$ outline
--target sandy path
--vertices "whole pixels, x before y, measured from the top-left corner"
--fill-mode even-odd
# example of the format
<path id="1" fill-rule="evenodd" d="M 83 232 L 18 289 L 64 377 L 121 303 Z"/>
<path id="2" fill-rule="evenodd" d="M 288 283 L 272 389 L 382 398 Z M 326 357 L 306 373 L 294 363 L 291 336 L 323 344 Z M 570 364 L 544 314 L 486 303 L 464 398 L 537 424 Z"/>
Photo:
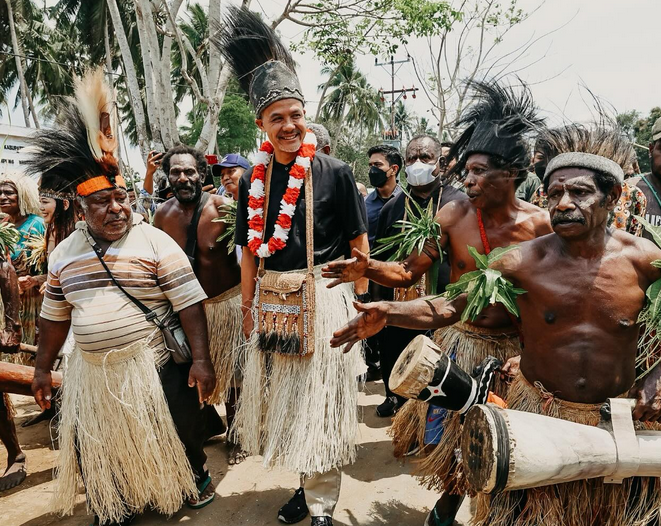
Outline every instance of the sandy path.
<path id="1" fill-rule="evenodd" d="M 335 526 L 374 526 L 386 524 L 400 526 L 422 526 L 429 507 L 435 502 L 437 495 L 420 487 L 409 473 L 410 466 L 399 463 L 391 454 L 391 445 L 386 433 L 390 420 L 376 417 L 374 409 L 383 399 L 383 384 L 369 382 L 358 401 L 363 411 L 363 422 L 360 426 L 361 446 L 357 462 L 345 469 L 341 493 L 334 521 Z M 224 438 L 211 441 L 206 448 L 209 459 L 209 467 L 217 487 L 217 497 L 212 504 L 198 512 L 185 508 L 167 522 L 171 524 L 229 526 L 240 525 L 275 526 L 280 524 L 276 517 L 277 509 L 289 499 L 293 488 L 298 487 L 298 476 L 282 471 L 269 471 L 263 468 L 258 457 L 251 458 L 237 466 L 228 466 Z M 48 513 L 48 503 L 53 491 L 52 469 L 57 453 L 51 449 L 50 433 L 47 424 L 42 423 L 30 428 L 18 428 L 19 439 L 28 457 L 28 477 L 20 487 L 0 494 L 0 525 L 5 526 L 83 526 L 92 523 L 86 513 L 82 494 L 75 514 L 64 519 Z M 39 410 L 28 397 L 12 396 L 16 406 L 18 424 Z M 137 526 L 148 526 L 167 523 L 164 517 L 150 513 L 133 522 Z M 5 451 L 0 445 L 0 465 L 4 471 Z M 467 520 L 469 514 L 465 505 L 459 519 Z M 301 525 L 310 525 L 307 518 Z"/>

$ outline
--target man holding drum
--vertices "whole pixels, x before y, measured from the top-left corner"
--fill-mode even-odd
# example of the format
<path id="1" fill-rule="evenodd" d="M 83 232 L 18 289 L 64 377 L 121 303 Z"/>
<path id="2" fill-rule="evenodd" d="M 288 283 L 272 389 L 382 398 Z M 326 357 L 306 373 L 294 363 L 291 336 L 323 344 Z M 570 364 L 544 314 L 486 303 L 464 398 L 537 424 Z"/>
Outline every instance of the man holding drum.
<path id="1" fill-rule="evenodd" d="M 651 264 L 661 258 L 661 251 L 653 243 L 607 227 L 609 213 L 619 200 L 624 175 L 622 167 L 630 161 L 631 147 L 617 131 L 569 126 L 548 136 L 560 154 L 549 163 L 543 182 L 549 196 L 549 211 L 554 233 L 522 244 L 492 265 L 517 286 L 528 292 L 517 297 L 525 348 L 520 359 L 520 370 L 509 391 L 508 407 L 594 426 L 600 421 L 600 408 L 607 399 L 627 395 L 637 400 L 633 415 L 635 420 L 658 422 L 661 418 L 661 366 L 654 366 L 636 380 L 637 365 L 648 365 L 657 346 L 658 321 L 653 305 L 646 305 L 646 289 L 661 276 L 661 271 Z M 502 493 L 494 496 L 479 494 L 474 522 L 478 526 L 588 525 L 625 526 L 658 524 L 661 495 L 659 478 L 628 478 L 621 484 L 605 484 L 603 479 L 595 478 Z M 465 295 L 450 302 L 442 297 L 405 303 L 375 303 L 360 307 L 361 315 L 335 334 L 333 344 L 338 346 L 375 333 L 384 324 L 423 329 L 444 326 L 457 320 L 466 303 Z M 640 346 L 650 351 L 648 358 L 638 350 L 640 312 L 648 325 Z M 658 283 L 647 292 L 653 297 Z M 509 369 L 519 368 L 513 360 Z"/>

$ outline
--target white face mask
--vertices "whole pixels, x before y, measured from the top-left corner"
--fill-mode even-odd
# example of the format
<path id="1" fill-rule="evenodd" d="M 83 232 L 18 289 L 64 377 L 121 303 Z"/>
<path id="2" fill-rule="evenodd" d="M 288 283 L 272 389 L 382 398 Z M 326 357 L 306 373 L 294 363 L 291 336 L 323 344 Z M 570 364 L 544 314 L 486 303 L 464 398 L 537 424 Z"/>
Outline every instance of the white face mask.
<path id="1" fill-rule="evenodd" d="M 423 186 L 432 182 L 436 178 L 433 174 L 437 163 L 431 164 L 424 163 L 419 160 L 411 165 L 407 166 L 405 170 L 407 177 L 407 182 L 412 186 Z"/>

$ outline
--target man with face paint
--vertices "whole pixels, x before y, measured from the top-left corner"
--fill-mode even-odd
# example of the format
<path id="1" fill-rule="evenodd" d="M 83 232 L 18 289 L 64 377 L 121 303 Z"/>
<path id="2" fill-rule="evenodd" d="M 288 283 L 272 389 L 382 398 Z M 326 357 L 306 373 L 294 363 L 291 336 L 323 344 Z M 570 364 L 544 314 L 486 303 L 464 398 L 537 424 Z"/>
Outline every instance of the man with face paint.
<path id="1" fill-rule="evenodd" d="M 466 128 L 450 152 L 450 157 L 459 159 L 450 173 L 461 173 L 468 200 L 454 200 L 443 207 L 435 216 L 443 231 L 439 243 L 449 254 L 450 280 L 454 282 L 462 275 L 477 268 L 466 247 L 472 246 L 485 255 L 492 249 L 526 241 L 551 232 L 548 216 L 538 208 L 516 198 L 516 188 L 525 179 L 530 162 L 527 135 L 542 124 L 528 88 L 524 85 L 520 93 L 494 83 L 474 82 L 472 86 L 476 100 L 465 112 L 460 122 Z M 421 445 L 439 443 L 434 449 L 423 448 L 424 459 L 419 466 L 418 473 L 429 488 L 443 490 L 444 494 L 430 514 L 428 522 L 432 526 L 452 524 L 467 488 L 466 483 L 454 453 L 459 443 L 461 425 L 457 413 L 449 414 L 441 426 L 426 405 L 410 400 L 395 416 L 392 431 L 395 440 L 395 454 L 404 455 L 416 442 Z M 439 346 L 463 368 L 470 371 L 490 355 L 504 361 L 520 352 L 517 328 L 502 306 L 496 305 L 484 310 L 478 319 L 470 323 L 457 323 L 436 332 L 435 339 Z M 416 283 L 440 256 L 434 244 L 427 243 L 421 253 L 414 253 L 402 262 L 383 262 L 372 259 L 366 254 L 354 250 L 352 260 L 331 263 L 324 268 L 324 276 L 335 279 L 334 284 L 365 277 L 389 287 L 406 287 Z M 350 347 L 356 334 L 363 334 L 366 319 L 361 315 L 349 325 L 336 333 L 331 345 Z M 429 183 L 434 166 L 417 161 L 407 171 L 408 180 L 420 184 Z M 499 396 L 506 394 L 506 383 L 497 379 L 494 389 Z"/>
<path id="2" fill-rule="evenodd" d="M 657 363 L 647 375 L 636 381 L 636 362 L 639 332 L 638 316 L 646 302 L 646 288 L 661 277 L 661 271 L 651 264 L 661 257 L 661 250 L 652 243 L 609 226 L 609 216 L 620 197 L 624 175 L 622 167 L 630 163 L 630 146 L 618 131 L 599 128 L 591 130 L 573 124 L 549 138 L 558 153 L 548 164 L 543 182 L 549 201 L 549 212 L 554 233 L 526 242 L 494 263 L 493 267 L 527 293 L 517 296 L 522 334 L 526 344 L 519 360 L 511 359 L 509 367 L 518 369 L 507 398 L 509 408 L 552 416 L 587 425 L 597 425 L 601 419 L 600 407 L 608 399 L 625 395 L 636 400 L 633 419 L 648 422 L 661 422 L 661 363 Z M 591 479 L 491 495 L 479 494 L 472 524 L 479 526 L 537 526 L 543 524 L 581 526 L 657 526 L 661 492 L 660 479 L 628 478 L 621 484 L 604 484 L 602 479 Z M 442 326 L 459 319 L 466 302 L 464 295 L 452 301 L 440 298 L 402 303 L 371 303 L 362 315 L 368 335 L 383 323 L 422 330 Z"/>
<path id="3" fill-rule="evenodd" d="M 466 200 L 467 196 L 449 184 L 449 180 L 443 177 L 447 161 L 440 142 L 434 136 L 421 135 L 411 138 L 406 148 L 405 169 L 407 176 L 409 197 L 401 192 L 382 207 L 376 234 L 376 240 L 392 236 L 399 231 L 397 222 L 405 218 L 406 202 L 412 199 L 425 211 L 431 200 L 434 213 L 453 200 Z M 388 383 L 392 369 L 398 357 L 406 346 L 419 332 L 395 327 L 387 327 L 377 335 L 381 369 L 386 392 L 386 400 L 376 408 L 377 415 L 383 417 L 391 416 L 407 401 L 402 397 L 395 395 L 390 389 Z M 446 257 L 439 265 L 436 289 L 438 293 L 443 292 L 450 279 L 450 267 Z M 393 300 L 395 296 L 410 299 L 410 294 L 401 295 L 399 289 L 395 295 L 395 289 L 375 284 L 375 298 L 383 300 Z M 382 261 L 387 261 L 395 250 L 380 254 L 376 258 Z M 424 286 L 417 284 L 416 290 L 420 289 L 423 294 Z M 426 288 L 430 290 L 429 283 Z"/>
<path id="4" fill-rule="evenodd" d="M 154 217 L 154 226 L 164 231 L 173 238 L 188 256 L 196 276 L 209 299 L 204 302 L 208 326 L 210 351 L 217 377 L 217 386 L 204 410 L 207 418 L 205 437 L 209 438 L 225 432 L 225 426 L 213 407 L 214 404 L 225 403 L 228 431 L 232 428 L 240 386 L 240 360 L 238 353 L 243 342 L 242 333 L 242 317 L 240 309 L 240 268 L 235 251 L 228 251 L 228 239 L 218 240 L 229 226 L 221 220 L 226 215 L 222 208 L 229 203 L 229 197 L 203 192 L 204 175 L 207 170 L 207 160 L 201 152 L 184 144 L 169 150 L 163 158 L 161 164 L 175 198 L 167 201 L 159 207 Z M 229 460 L 230 465 L 242 462 L 246 457 L 240 446 L 228 438 Z M 234 190 L 238 195 L 238 186 L 228 186 L 229 190 Z M 239 161 L 250 167 L 244 159 L 240 157 Z"/>
<path id="5" fill-rule="evenodd" d="M 398 175 L 403 165 L 401 153 L 394 147 L 386 145 L 378 145 L 370 148 L 367 153 L 369 158 L 369 176 L 370 184 L 374 187 L 374 191 L 365 198 L 369 227 L 368 234 L 370 249 L 374 247 L 379 217 L 384 205 L 401 193 L 401 188 L 398 183 Z"/>

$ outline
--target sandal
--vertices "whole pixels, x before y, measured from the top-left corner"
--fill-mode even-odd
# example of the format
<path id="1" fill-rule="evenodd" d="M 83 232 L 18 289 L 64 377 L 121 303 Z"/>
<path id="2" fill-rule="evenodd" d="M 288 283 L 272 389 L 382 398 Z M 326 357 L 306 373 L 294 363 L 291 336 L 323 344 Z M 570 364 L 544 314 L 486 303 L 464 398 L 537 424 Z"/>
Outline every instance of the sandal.
<path id="1" fill-rule="evenodd" d="M 215 491 L 211 491 L 206 497 L 202 498 L 211 483 L 211 476 L 207 475 L 206 479 L 197 485 L 198 493 L 198 498 L 192 498 L 188 499 L 187 502 L 188 506 L 193 509 L 200 509 L 208 505 L 214 500 L 215 496 Z"/>

